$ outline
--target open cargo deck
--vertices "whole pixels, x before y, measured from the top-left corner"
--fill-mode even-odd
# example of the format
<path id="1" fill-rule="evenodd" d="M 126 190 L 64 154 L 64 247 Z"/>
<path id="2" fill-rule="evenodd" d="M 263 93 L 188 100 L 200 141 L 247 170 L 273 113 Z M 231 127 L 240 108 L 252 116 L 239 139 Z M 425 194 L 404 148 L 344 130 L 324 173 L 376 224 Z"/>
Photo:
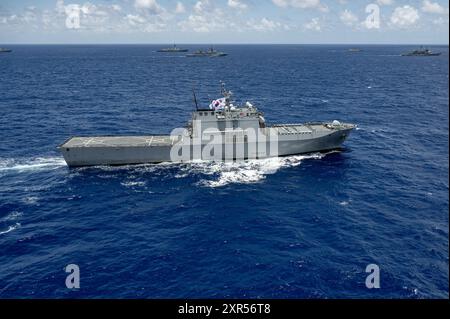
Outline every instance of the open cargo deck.
<path id="1" fill-rule="evenodd" d="M 176 137 L 172 137 L 167 135 L 154 135 L 152 136 L 109 136 L 87 137 L 72 137 L 67 140 L 62 144 L 61 143 L 60 148 L 68 148 L 93 147 L 132 147 L 159 146 L 163 145 L 167 146 L 171 146 L 177 141 Z"/>

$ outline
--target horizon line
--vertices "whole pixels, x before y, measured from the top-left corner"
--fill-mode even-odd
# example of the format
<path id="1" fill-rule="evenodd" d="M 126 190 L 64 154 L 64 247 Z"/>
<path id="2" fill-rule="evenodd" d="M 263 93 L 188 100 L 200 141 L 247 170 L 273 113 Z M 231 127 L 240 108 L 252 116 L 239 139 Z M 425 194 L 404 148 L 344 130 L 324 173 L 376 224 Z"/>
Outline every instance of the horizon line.
<path id="1" fill-rule="evenodd" d="M 449 46 L 449 43 L 356 43 L 358 42 L 350 43 L 306 43 L 269 43 L 271 42 L 263 43 L 233 43 L 229 42 L 217 43 L 212 44 L 207 42 L 187 43 L 179 42 L 174 44 L 178 45 L 206 45 L 210 46 L 223 45 L 360 45 L 369 46 L 392 45 L 390 46 L 399 45 L 424 45 Z M 66 43 L 54 42 L 42 43 L 22 42 L 16 43 L 0 42 L 0 45 L 174 45 L 173 42 L 169 43 L 156 43 L 134 42 L 127 43 L 125 42 L 112 42 L 108 43 L 90 42 L 82 42 Z"/>

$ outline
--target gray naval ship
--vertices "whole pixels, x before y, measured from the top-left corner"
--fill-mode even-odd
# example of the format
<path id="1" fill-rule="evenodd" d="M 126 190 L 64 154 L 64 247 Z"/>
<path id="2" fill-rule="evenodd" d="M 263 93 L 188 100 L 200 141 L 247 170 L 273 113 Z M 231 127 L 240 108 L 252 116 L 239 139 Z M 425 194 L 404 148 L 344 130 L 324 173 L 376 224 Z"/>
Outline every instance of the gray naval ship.
<path id="1" fill-rule="evenodd" d="M 417 49 L 413 51 L 401 54 L 403 55 L 401 56 L 419 56 L 423 57 L 430 56 L 437 56 L 441 55 L 441 52 L 432 52 L 432 51 L 428 49 L 424 49 L 422 46 L 420 49 Z"/>
<path id="2" fill-rule="evenodd" d="M 186 49 L 177 47 L 175 43 L 172 47 L 164 48 L 157 50 L 157 52 L 164 53 L 180 53 L 187 52 L 190 50 Z"/>
<path id="3" fill-rule="evenodd" d="M 190 54 L 187 54 L 186 57 L 223 57 L 228 55 L 227 53 L 220 51 L 215 50 L 213 47 L 211 47 L 207 50 L 198 50 Z"/>
<path id="4" fill-rule="evenodd" d="M 191 119 L 186 127 L 174 130 L 171 135 L 71 137 L 58 147 L 62 153 L 66 162 L 70 167 L 103 165 L 119 165 L 170 162 L 188 162 L 198 160 L 215 161 L 256 159 L 326 151 L 339 149 L 356 125 L 337 121 L 296 124 L 267 125 L 262 113 L 254 106 L 248 102 L 241 106 L 234 105 L 231 91 L 227 91 L 222 87 L 223 98 L 215 100 L 206 108 L 199 108 L 194 91 L 194 100 L 196 107 Z"/>

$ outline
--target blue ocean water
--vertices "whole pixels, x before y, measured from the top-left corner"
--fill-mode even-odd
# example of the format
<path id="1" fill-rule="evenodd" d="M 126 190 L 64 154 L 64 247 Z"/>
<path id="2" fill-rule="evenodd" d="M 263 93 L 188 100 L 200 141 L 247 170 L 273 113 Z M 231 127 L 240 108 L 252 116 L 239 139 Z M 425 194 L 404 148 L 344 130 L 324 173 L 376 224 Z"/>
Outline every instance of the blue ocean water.
<path id="1" fill-rule="evenodd" d="M 218 46 L 230 56 L 214 59 L 196 59 L 155 52 L 160 46 L 130 45 L 24 46 L 11 46 L 14 52 L 0 56 L 0 297 L 5 298 L 220 298 L 448 298 L 449 161 L 448 47 L 433 47 L 442 56 L 426 58 L 402 57 L 398 54 L 415 48 L 406 46 L 364 46 L 361 52 L 351 54 L 346 46 L 265 45 L 253 46 Z M 166 133 L 185 124 L 193 109 L 191 91 L 193 84 L 197 87 L 199 100 L 204 105 L 218 96 L 220 80 L 224 80 L 240 102 L 248 100 L 264 111 L 268 123 L 287 123 L 335 119 L 358 124 L 342 151 L 231 164 L 211 163 L 149 165 L 68 169 L 55 147 L 72 135 L 109 135 Z M 73 291 L 66 288 L 64 267 L 72 262 L 80 267 L 81 288 Z M 373 262 L 380 267 L 380 289 L 367 289 L 365 267 Z"/>

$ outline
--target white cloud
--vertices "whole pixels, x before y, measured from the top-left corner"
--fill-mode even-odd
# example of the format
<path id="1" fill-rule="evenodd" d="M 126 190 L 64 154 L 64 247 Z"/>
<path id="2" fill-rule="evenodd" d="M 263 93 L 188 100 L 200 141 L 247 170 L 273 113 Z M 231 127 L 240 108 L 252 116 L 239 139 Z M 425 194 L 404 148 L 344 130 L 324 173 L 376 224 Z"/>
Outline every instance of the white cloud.
<path id="1" fill-rule="evenodd" d="M 321 26 L 320 22 L 318 18 L 312 18 L 311 20 L 303 25 L 305 29 L 310 30 L 317 31 L 321 31 Z"/>
<path id="2" fill-rule="evenodd" d="M 394 0 L 377 0 L 377 4 L 382 5 L 392 5 L 394 2 Z"/>
<path id="3" fill-rule="evenodd" d="M 57 0 L 55 10 L 57 13 L 58 14 L 65 14 L 65 8 L 64 1 L 62 0 Z"/>
<path id="4" fill-rule="evenodd" d="M 254 21 L 252 20 L 247 22 L 247 27 L 256 31 L 274 31 L 278 29 L 284 28 L 288 27 L 281 23 L 276 21 L 271 20 L 265 17 L 264 17 L 258 21 Z"/>
<path id="5" fill-rule="evenodd" d="M 210 0 L 200 0 L 196 2 L 194 6 L 194 12 L 198 14 L 202 14 L 204 13 L 212 10 L 212 6 L 209 1 Z"/>
<path id="6" fill-rule="evenodd" d="M 153 15 L 128 14 L 122 18 L 126 25 L 122 25 L 120 31 L 129 33 L 130 32 L 139 32 L 152 33 L 164 31 L 167 25 L 162 17 Z"/>
<path id="7" fill-rule="evenodd" d="M 163 12 L 164 11 L 163 7 L 158 4 L 156 0 L 135 0 L 134 4 L 135 8 L 145 10 L 150 13 L 153 14 L 159 14 Z"/>
<path id="8" fill-rule="evenodd" d="M 175 13 L 178 14 L 184 13 L 186 10 L 184 5 L 182 4 L 184 3 L 178 2 L 177 2 L 175 10 Z"/>
<path id="9" fill-rule="evenodd" d="M 5 23 L 11 31 L 21 31 L 32 30 L 38 32 L 50 32 L 52 33 L 63 32 L 69 29 L 76 30 L 80 32 L 86 31 L 100 33 L 110 32 L 114 33 L 133 32 L 155 32 L 164 29 L 166 25 L 165 14 L 160 15 L 148 14 L 147 10 L 140 9 L 136 12 L 128 14 L 124 12 L 121 6 L 117 4 L 94 4 L 88 2 L 77 4 L 67 4 L 62 0 L 58 0 L 53 8 L 43 9 L 42 10 L 31 7 L 26 8 L 20 13 L 14 14 L 9 17 L 5 17 L 0 13 L 0 23 Z M 67 25 L 67 20 L 68 14 L 76 14 L 79 18 L 79 22 L 72 25 Z"/>
<path id="10" fill-rule="evenodd" d="M 211 4 L 209 0 L 200 0 L 195 3 L 193 10 L 193 13 L 189 15 L 188 19 L 178 23 L 178 24 L 182 31 L 192 31 L 200 33 L 205 33 L 220 30 L 227 28 L 234 24 L 232 22 L 224 23 L 226 21 L 233 21 L 228 17 L 226 17 L 225 13 L 220 9 L 215 7 Z"/>
<path id="11" fill-rule="evenodd" d="M 126 14 L 128 15 L 125 16 L 126 21 L 132 26 L 136 26 L 141 25 L 147 22 L 147 20 L 143 17 L 139 15 Z"/>
<path id="12" fill-rule="evenodd" d="M 247 4 L 243 3 L 242 0 L 228 0 L 227 5 L 232 8 L 244 10 L 245 9 L 248 7 Z"/>
<path id="13" fill-rule="evenodd" d="M 179 25 L 181 27 L 182 31 L 192 31 L 200 33 L 207 33 L 211 31 L 216 28 L 216 24 L 212 23 L 205 17 L 201 15 L 190 15 L 187 20 L 180 22 Z"/>
<path id="14" fill-rule="evenodd" d="M 323 12 L 328 12 L 329 10 L 327 6 L 323 4 L 322 4 L 320 0 L 272 0 L 272 1 L 276 6 L 283 7 L 283 8 L 290 7 L 304 9 L 317 9 Z"/>
<path id="15" fill-rule="evenodd" d="M 393 12 L 390 18 L 390 21 L 393 26 L 401 27 L 402 28 L 414 25 L 418 21 L 420 17 L 418 11 L 418 10 L 413 7 L 408 5 L 405 5 L 401 7 L 397 7 Z"/>
<path id="16" fill-rule="evenodd" d="M 436 2 L 432 2 L 428 0 L 424 0 L 422 4 L 422 8 L 421 9 L 423 12 L 437 14 L 449 14 L 449 8 L 445 8 L 438 3 Z"/>
<path id="17" fill-rule="evenodd" d="M 112 7 L 111 8 L 115 11 L 119 12 L 123 10 L 122 9 L 120 5 L 114 4 L 110 6 Z"/>
<path id="18" fill-rule="evenodd" d="M 350 11 L 346 9 L 340 14 L 340 19 L 344 24 L 348 26 L 352 26 L 358 23 L 359 21 L 358 17 Z"/>

